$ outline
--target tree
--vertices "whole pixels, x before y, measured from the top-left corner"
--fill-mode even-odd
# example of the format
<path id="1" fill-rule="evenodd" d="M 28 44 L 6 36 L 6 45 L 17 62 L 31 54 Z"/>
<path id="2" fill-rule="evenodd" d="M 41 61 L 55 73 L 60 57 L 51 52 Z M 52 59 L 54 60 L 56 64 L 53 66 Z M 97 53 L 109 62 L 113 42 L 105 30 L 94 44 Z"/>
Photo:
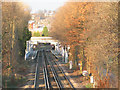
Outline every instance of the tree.
<path id="1" fill-rule="evenodd" d="M 87 61 L 89 64 L 91 68 L 91 72 L 94 72 L 94 76 L 97 78 L 99 78 L 95 76 L 99 76 L 102 72 L 106 70 L 106 76 L 110 71 L 116 75 L 117 77 L 117 54 L 117 39 L 118 41 L 117 35 L 118 31 L 117 30 L 117 24 L 118 20 L 117 19 L 118 15 L 117 11 L 118 5 L 117 3 L 108 2 L 106 3 L 93 3 L 93 8 L 91 12 L 90 12 L 88 17 L 87 18 L 88 22 L 86 22 L 86 28 L 89 28 L 89 31 L 91 31 L 83 34 L 86 36 L 86 41 L 87 41 L 85 45 L 86 45 L 86 51 L 85 49 L 86 56 L 88 60 Z M 103 77 L 101 74 L 100 78 L 104 81 L 105 74 Z M 91 28 L 91 24 L 93 24 L 92 26 Z M 96 68 L 97 70 L 94 69 Z M 97 64 L 97 68 L 96 66 Z M 114 71 L 113 69 L 114 67 Z M 106 85 L 105 87 L 107 87 Z"/>
<path id="2" fill-rule="evenodd" d="M 47 36 L 48 36 L 48 30 L 46 26 L 43 28 L 42 35 Z"/>
<path id="3" fill-rule="evenodd" d="M 24 42 L 20 42 L 21 39 L 22 41 L 25 37 L 23 32 L 26 31 L 27 33 L 27 29 L 24 27 L 27 27 L 28 23 L 28 21 L 30 18 L 30 10 L 29 6 L 25 5 L 21 2 L 2 2 L 2 55 L 3 73 L 2 71 L 3 78 L 6 77 L 12 80 L 10 81 L 13 82 L 14 82 L 14 76 L 15 78 L 14 74 L 16 73 L 17 64 L 18 65 L 20 60 L 24 58 L 25 57 L 21 57 L 19 53 L 20 53 L 22 47 L 24 49 L 23 51 L 25 50 L 24 45 L 20 45 L 23 44 L 24 44 Z M 3 88 L 5 84 L 3 82 Z M 28 39 L 27 37 L 27 41 L 30 37 L 30 35 Z M 7 80 L 6 78 L 5 80 Z"/>
<path id="4" fill-rule="evenodd" d="M 51 30 L 50 31 L 52 36 L 57 39 L 61 41 L 63 44 L 67 44 L 70 45 L 70 51 L 71 55 L 70 55 L 69 59 L 74 61 L 75 62 L 74 64 L 76 65 L 77 60 L 84 61 L 84 66 L 86 70 L 87 67 L 87 69 L 94 77 L 98 85 L 98 87 L 110 87 L 110 85 L 108 85 L 109 79 L 107 78 L 106 80 L 106 77 L 108 77 L 110 73 L 110 71 L 115 74 L 116 77 L 117 75 L 117 68 L 118 64 L 117 61 L 118 61 L 117 57 L 118 55 L 117 50 L 118 44 L 117 46 L 118 40 L 117 36 L 118 32 L 117 30 L 118 20 L 118 12 L 117 14 L 118 8 L 118 3 L 114 2 L 108 2 L 104 3 L 92 2 L 91 3 L 85 2 L 70 2 L 65 4 L 60 8 L 57 11 L 53 21 Z M 102 71 L 106 71 L 106 73 L 101 75 Z M 80 47 L 77 49 L 75 48 Z M 115 78 L 114 82 L 116 80 Z"/>
<path id="5" fill-rule="evenodd" d="M 34 32 L 33 35 L 35 37 L 40 37 L 40 32 L 38 31 L 36 32 Z"/>
<path id="6" fill-rule="evenodd" d="M 26 42 L 28 39 L 29 41 L 32 35 L 30 31 L 29 31 L 27 27 L 25 27 L 23 33 L 23 38 L 21 40 L 19 37 L 19 45 L 21 46 L 20 49 L 20 54 L 19 52 L 20 56 L 24 57 L 25 53 L 26 46 Z"/>
<path id="7" fill-rule="evenodd" d="M 85 19 L 84 15 L 86 15 L 91 7 L 90 5 L 92 4 L 88 3 L 82 3 L 74 2 L 70 2 L 68 3 L 67 3 L 57 11 L 55 16 L 51 30 L 50 30 L 55 38 L 60 40 L 63 43 L 69 44 L 71 48 L 71 50 L 70 50 L 72 54 L 71 54 L 73 58 L 71 58 L 75 63 L 77 66 L 78 59 L 77 60 L 76 58 L 79 58 L 77 57 L 77 55 L 75 59 L 75 56 L 74 53 L 79 51 L 75 51 L 79 49 L 74 49 L 79 46 L 81 45 L 79 44 L 82 44 L 84 40 L 83 38 L 83 34 L 82 33 L 87 30 L 86 29 L 84 26 Z"/>

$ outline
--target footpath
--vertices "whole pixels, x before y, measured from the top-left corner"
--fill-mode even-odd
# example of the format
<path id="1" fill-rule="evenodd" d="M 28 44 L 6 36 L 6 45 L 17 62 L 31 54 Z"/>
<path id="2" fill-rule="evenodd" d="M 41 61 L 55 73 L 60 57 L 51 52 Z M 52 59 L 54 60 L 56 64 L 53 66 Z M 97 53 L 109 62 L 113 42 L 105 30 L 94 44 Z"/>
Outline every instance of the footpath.
<path id="1" fill-rule="evenodd" d="M 52 50 L 51 52 L 53 53 L 58 60 L 58 63 L 61 68 L 62 68 L 66 75 L 70 80 L 74 87 L 75 88 L 86 88 L 85 85 L 87 85 L 89 82 L 89 80 L 85 80 L 83 77 L 83 76 L 80 75 L 79 70 L 77 70 L 69 69 L 69 67 L 68 63 L 65 63 L 63 62 L 61 54 L 58 54 L 56 51 Z"/>

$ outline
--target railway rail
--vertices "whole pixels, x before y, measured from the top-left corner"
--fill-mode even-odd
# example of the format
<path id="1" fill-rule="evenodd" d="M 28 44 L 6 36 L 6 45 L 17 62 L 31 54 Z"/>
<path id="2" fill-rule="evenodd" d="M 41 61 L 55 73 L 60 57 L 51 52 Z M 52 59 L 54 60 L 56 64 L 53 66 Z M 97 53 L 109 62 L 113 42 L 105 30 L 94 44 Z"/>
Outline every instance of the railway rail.
<path id="1" fill-rule="evenodd" d="M 66 85 L 65 83 L 67 83 L 68 84 L 68 87 L 67 88 L 74 88 L 73 84 L 70 82 L 69 78 L 65 74 L 61 67 L 58 65 L 58 63 L 54 60 L 55 58 L 53 57 L 53 54 L 51 52 L 47 52 L 46 56 L 49 56 L 47 57 L 48 58 L 48 61 L 51 67 L 51 69 L 53 72 L 56 80 L 56 82 L 59 88 L 66 88 L 64 85 Z M 64 80 L 66 81 L 65 83 L 62 82 L 63 80 L 62 81 L 59 74 L 62 74 L 63 77 L 64 77 Z M 53 60 L 50 60 L 53 59 Z M 58 72 L 58 71 L 60 71 Z M 58 74 L 58 73 L 60 73 Z M 56 66 L 56 67 L 55 67 Z M 63 78 L 62 79 L 63 79 Z"/>
<path id="2" fill-rule="evenodd" d="M 43 63 L 43 72 L 44 84 L 44 88 L 48 89 L 51 88 L 60 88 L 58 89 L 67 88 L 74 88 L 74 87 L 70 81 L 68 77 L 67 77 L 62 69 L 54 59 L 55 59 L 52 53 L 49 51 L 41 50 L 43 51 L 39 51 L 38 54 L 36 66 L 35 77 L 34 86 L 35 88 L 39 88 L 39 80 L 38 82 L 39 78 L 38 80 L 39 76 L 39 66 L 40 68 L 39 63 L 40 63 L 39 61 L 40 57 L 39 55 L 41 52 L 41 57 L 43 58 L 41 58 L 43 62 L 42 65 Z"/>
<path id="3" fill-rule="evenodd" d="M 44 61 L 43 66 L 44 64 L 43 70 L 44 76 L 45 88 L 50 88 L 50 85 L 48 72 L 47 66 L 46 57 L 44 54 L 44 50 L 42 54 L 43 54 L 43 59 Z"/>
<path id="4" fill-rule="evenodd" d="M 36 66 L 35 77 L 34 84 L 34 88 L 37 88 L 38 83 L 36 82 L 38 82 L 38 78 L 39 68 L 38 63 L 39 65 L 38 61 L 39 63 L 39 58 L 40 54 L 39 56 L 40 52 L 38 52 L 37 56 L 37 60 L 36 63 L 37 61 Z"/>
<path id="5" fill-rule="evenodd" d="M 52 72 L 53 76 L 58 88 L 63 88 L 63 86 L 59 77 L 58 76 L 58 75 L 54 67 L 48 58 L 47 56 L 47 59 L 50 66 L 50 68 Z"/>

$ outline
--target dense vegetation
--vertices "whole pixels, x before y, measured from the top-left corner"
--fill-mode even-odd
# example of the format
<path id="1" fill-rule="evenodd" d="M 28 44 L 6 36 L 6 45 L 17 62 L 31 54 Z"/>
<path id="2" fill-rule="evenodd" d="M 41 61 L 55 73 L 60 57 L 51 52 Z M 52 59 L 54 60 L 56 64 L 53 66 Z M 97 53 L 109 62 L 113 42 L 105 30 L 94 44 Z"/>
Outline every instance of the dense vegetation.
<path id="1" fill-rule="evenodd" d="M 35 32 L 34 31 L 32 36 L 35 37 L 40 37 L 41 35 L 39 31 Z"/>
<path id="2" fill-rule="evenodd" d="M 48 35 L 48 30 L 46 26 L 44 27 L 42 32 L 36 31 L 38 32 L 33 32 L 33 35 L 31 36 L 35 37 L 39 37 L 43 36 L 47 37 Z"/>
<path id="3" fill-rule="evenodd" d="M 67 2 L 65 5 L 58 9 L 58 11 L 57 11 L 53 21 L 51 30 L 51 35 L 55 38 L 59 40 L 64 44 L 62 45 L 70 45 L 70 49 L 69 60 L 72 60 L 74 63 L 74 65 L 77 65 L 79 61 L 82 61 L 83 63 L 83 70 L 87 70 L 86 69 L 94 76 L 95 82 L 97 82 L 97 86 L 95 87 L 103 87 L 101 88 L 110 87 L 116 87 L 118 82 L 115 80 L 117 80 L 118 72 L 118 57 L 117 59 L 118 53 L 118 36 L 117 38 L 118 30 L 118 3 L 114 2 L 104 2 L 106 3 L 94 2 L 89 3 L 87 2 Z M 110 72 L 113 74 L 114 78 L 114 82 L 111 82 L 113 83 L 109 85 L 109 79 L 113 79 L 109 77 Z"/>
<path id="4" fill-rule="evenodd" d="M 30 15 L 30 8 L 26 5 L 20 2 L 3 2 L 2 5 L 2 61 L 3 66 L 2 70 L 3 80 L 3 87 L 8 87 L 12 82 L 12 85 L 16 84 L 15 80 L 18 67 L 21 66 L 22 66 L 23 63 L 20 63 L 23 61 L 24 55 L 26 44 L 26 40 L 29 40 L 31 36 L 31 32 L 29 32 L 27 28 L 28 26 L 28 20 L 29 20 L 31 16 Z"/>
<path id="5" fill-rule="evenodd" d="M 48 30 L 46 26 L 43 28 L 42 35 L 44 36 L 48 36 Z"/>
<path id="6" fill-rule="evenodd" d="M 32 35 L 30 31 L 29 31 L 27 27 L 24 27 L 24 30 L 22 34 L 23 34 L 22 38 L 19 38 L 20 53 L 19 53 L 23 58 L 25 54 L 26 45 L 26 41 L 30 39 Z"/>

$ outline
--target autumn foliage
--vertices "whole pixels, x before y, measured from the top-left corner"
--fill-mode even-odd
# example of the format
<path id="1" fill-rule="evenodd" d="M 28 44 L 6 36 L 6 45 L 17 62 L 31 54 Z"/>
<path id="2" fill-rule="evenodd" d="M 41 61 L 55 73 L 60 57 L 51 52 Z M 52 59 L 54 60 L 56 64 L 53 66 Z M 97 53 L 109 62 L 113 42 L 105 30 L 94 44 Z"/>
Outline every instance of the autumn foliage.
<path id="1" fill-rule="evenodd" d="M 113 82 L 108 85 L 109 82 L 112 82 L 109 80 L 108 82 L 108 76 L 109 78 L 111 73 L 113 77 L 114 75 L 114 80 L 117 80 L 118 68 L 117 70 L 118 61 L 118 57 L 117 59 L 118 53 L 117 54 L 118 50 L 118 36 L 117 38 L 118 30 L 117 32 L 118 26 L 118 3 L 114 2 L 105 2 L 107 3 L 99 2 L 67 2 L 62 7 L 57 10 L 56 14 L 52 23 L 51 34 L 53 37 L 59 40 L 65 45 L 70 45 L 70 51 L 69 60 L 75 61 L 74 62 L 74 64 L 77 65 L 78 61 L 83 61 L 83 68 L 88 70 L 90 74 L 91 73 L 92 73 L 95 79 L 95 82 L 97 82 L 97 86 L 95 87 L 103 87 L 101 88 L 110 87 L 117 87 L 118 84 Z M 104 85 L 107 81 L 107 85 L 108 86 Z"/>
<path id="2" fill-rule="evenodd" d="M 32 34 L 28 31 L 27 27 L 28 21 L 30 18 L 30 10 L 28 6 L 23 4 L 22 2 L 2 2 L 2 64 L 3 68 L 2 66 L 3 83 L 3 87 L 7 86 L 7 85 L 6 83 L 5 85 L 5 80 L 7 84 L 7 80 L 8 81 L 14 82 L 14 76 L 16 72 L 17 74 L 16 70 L 20 65 L 19 63 L 23 61 L 24 54 L 25 50 L 25 46 L 26 40 L 30 39 L 31 35 Z"/>

